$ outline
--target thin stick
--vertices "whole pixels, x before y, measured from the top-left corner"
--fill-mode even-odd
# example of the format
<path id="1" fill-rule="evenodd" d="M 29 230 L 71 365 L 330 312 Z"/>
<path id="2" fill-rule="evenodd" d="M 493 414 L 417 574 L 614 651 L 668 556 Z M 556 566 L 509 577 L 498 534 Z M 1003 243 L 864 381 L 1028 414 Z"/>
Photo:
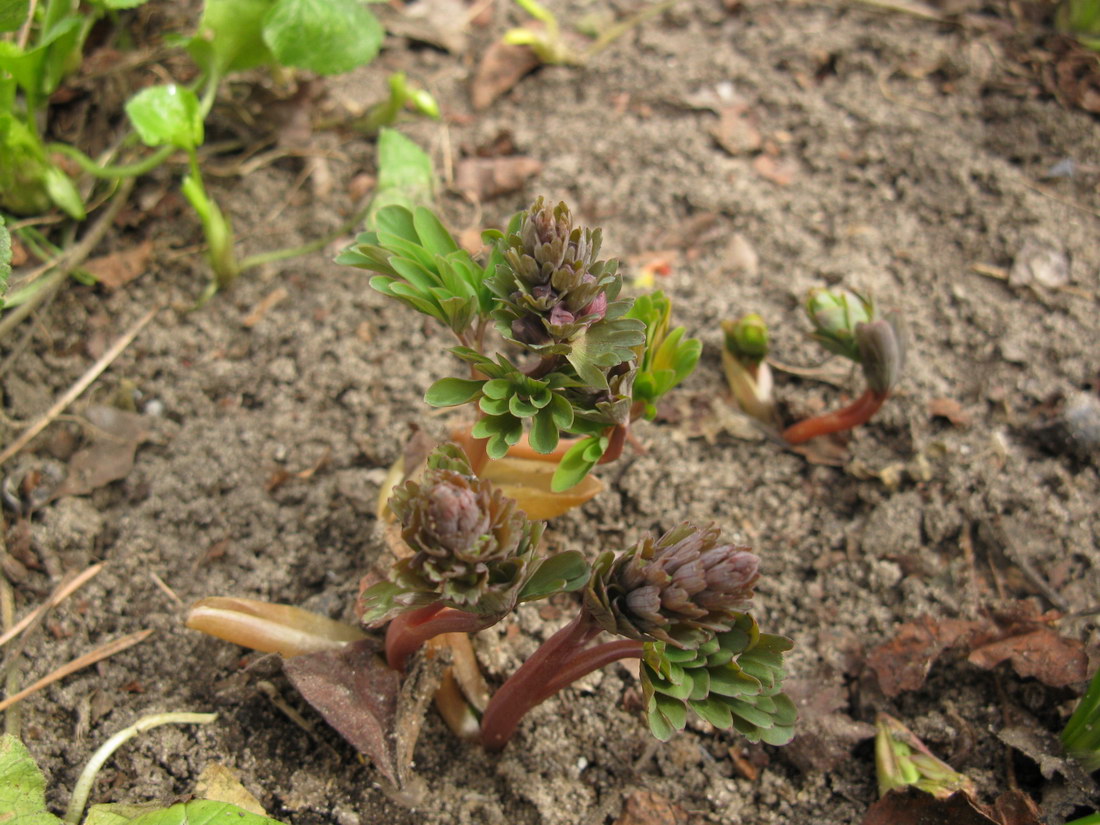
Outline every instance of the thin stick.
<path id="1" fill-rule="evenodd" d="M 179 607 L 184 607 L 185 605 L 178 595 L 154 572 L 150 571 L 149 574 L 155 585 L 171 600 Z"/>
<path id="2" fill-rule="evenodd" d="M 4 628 L 11 627 L 14 623 L 14 596 L 10 583 L 5 575 L 0 572 L 0 619 Z M 5 713 L 4 724 L 5 733 L 18 738 L 20 736 L 21 718 L 18 708 L 12 708 Z M 14 693 L 19 690 L 20 674 L 14 658 L 4 680 L 6 693 Z M 4 542 L 1 534 L 0 536 L 0 543 Z"/>
<path id="3" fill-rule="evenodd" d="M 109 738 L 92 756 L 82 771 L 75 786 L 63 820 L 66 825 L 78 825 L 96 778 L 103 765 L 117 749 L 130 739 L 143 732 L 165 724 L 209 724 L 217 719 L 217 714 L 205 713 L 172 712 L 146 716 Z"/>
<path id="4" fill-rule="evenodd" d="M 154 630 L 148 629 L 112 641 L 66 664 L 14 695 L 0 701 L 0 712 L 53 683 L 77 671 L 139 643 L 149 636 Z"/>
<path id="5" fill-rule="evenodd" d="M 128 346 L 160 310 L 161 306 L 156 306 L 148 311 L 103 354 L 92 366 L 50 409 L 0 453 L 0 466 L 20 451 L 85 391 Z"/>
<path id="6" fill-rule="evenodd" d="M 66 577 L 57 587 L 48 599 L 7 630 L 0 637 L 0 647 L 21 633 L 37 619 L 38 615 L 59 605 L 74 592 L 102 570 L 104 563 L 98 563 L 88 568 L 75 577 Z"/>

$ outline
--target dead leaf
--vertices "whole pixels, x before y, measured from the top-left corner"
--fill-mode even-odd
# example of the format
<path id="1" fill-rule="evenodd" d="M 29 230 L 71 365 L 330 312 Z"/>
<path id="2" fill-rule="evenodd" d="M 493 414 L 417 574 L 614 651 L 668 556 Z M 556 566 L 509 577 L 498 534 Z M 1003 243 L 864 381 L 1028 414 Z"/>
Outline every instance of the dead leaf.
<path id="1" fill-rule="evenodd" d="M 993 808 L 993 814 L 996 820 L 1003 825 L 1042 825 L 1041 812 L 1035 802 L 1025 793 L 1017 789 L 1004 792 L 995 801 Z"/>
<path id="2" fill-rule="evenodd" d="M 855 745 L 876 735 L 874 725 L 854 720 L 841 710 L 849 706 L 846 692 L 836 679 L 830 679 L 827 673 L 786 682 L 785 691 L 798 708 L 799 718 L 796 737 L 786 747 L 784 752 L 803 772 L 830 771 L 849 758 Z"/>
<path id="3" fill-rule="evenodd" d="M 1059 635 L 1050 624 L 1061 616 L 1057 611 L 1041 612 L 1033 599 L 1013 603 L 978 620 L 936 620 L 926 615 L 902 625 L 893 639 L 875 648 L 867 657 L 867 664 L 875 672 L 882 690 L 889 697 L 921 687 L 932 665 L 946 649 L 960 647 L 967 651 L 969 663 L 989 670 L 1007 660 L 1021 677 L 1034 677 L 1054 688 L 1082 681 L 1087 677 L 1087 657 L 1082 642 Z"/>
<path id="4" fill-rule="evenodd" d="M 147 240 L 135 247 L 91 259 L 85 263 L 84 268 L 95 277 L 97 281 L 110 289 L 118 289 L 145 272 L 153 249 L 152 240 Z"/>
<path id="5" fill-rule="evenodd" d="M 402 4 L 399 8 L 380 3 L 374 10 L 388 33 L 430 45 L 453 54 L 464 54 L 468 49 L 468 39 L 466 31 L 467 6 L 460 0 L 420 0 L 414 3 Z"/>
<path id="6" fill-rule="evenodd" d="M 267 812 L 253 794 L 249 792 L 241 782 L 236 771 L 218 762 L 210 762 L 204 768 L 197 781 L 195 788 L 196 798 L 225 802 L 236 806 L 259 816 L 266 816 Z"/>
<path id="7" fill-rule="evenodd" d="M 68 474 L 53 495 L 54 499 L 69 495 L 84 495 L 107 484 L 125 478 L 132 469 L 137 447 L 151 436 L 147 419 L 141 415 L 106 406 L 97 405 L 89 408 L 86 414 L 87 419 L 99 431 L 91 446 L 75 453 L 69 463 Z"/>
<path id="8" fill-rule="evenodd" d="M 1062 687 L 1082 681 L 1087 677 L 1088 658 L 1081 641 L 1064 637 L 1050 626 L 1038 626 L 1034 630 L 1021 632 L 973 649 L 968 658 L 969 663 L 989 670 L 1008 660 L 1017 674 L 1024 678 L 1033 677 L 1051 687 Z"/>
<path id="9" fill-rule="evenodd" d="M 539 66 L 540 62 L 533 50 L 526 46 L 511 45 L 498 41 L 489 47 L 482 58 L 471 84 L 471 101 L 474 109 L 479 111 L 487 108 L 498 98 L 513 87 L 527 74 Z"/>
<path id="10" fill-rule="evenodd" d="M 991 818 L 978 803 L 963 792 L 958 792 L 945 799 L 939 799 L 912 786 L 899 790 L 892 790 L 871 806 L 862 821 L 862 825 L 1000 825 L 997 820 Z"/>
<path id="11" fill-rule="evenodd" d="M 485 201 L 506 194 L 520 190 L 527 178 L 539 173 L 543 165 L 535 159 L 523 156 L 512 156 L 497 158 L 465 158 L 459 161 L 456 167 L 455 182 L 456 189 L 479 201 Z"/>
<path id="12" fill-rule="evenodd" d="M 931 416 L 945 418 L 954 426 L 965 427 L 970 424 L 970 417 L 963 409 L 961 403 L 954 399 L 943 397 L 932 399 L 929 403 L 929 412 Z"/>
<path id="13" fill-rule="evenodd" d="M 291 682 L 303 697 L 357 750 L 370 758 L 378 770 L 395 786 L 400 787 L 399 777 L 408 767 L 399 765 L 395 737 L 397 725 L 400 678 L 397 672 L 389 668 L 379 655 L 382 645 L 370 638 L 347 645 L 339 650 L 301 655 L 283 661 L 283 668 Z"/>
<path id="14" fill-rule="evenodd" d="M 257 325 L 266 316 L 267 312 L 279 303 L 289 297 L 289 292 L 282 286 L 276 288 L 257 303 L 244 319 L 242 319 L 242 325 L 247 328 L 251 328 Z"/>
<path id="15" fill-rule="evenodd" d="M 635 790 L 627 797 L 621 813 L 614 825 L 688 825 L 688 812 L 665 797 L 653 792 L 644 790 Z"/>
<path id="16" fill-rule="evenodd" d="M 711 129 L 711 134 L 720 147 L 734 157 L 751 154 L 759 150 L 762 144 L 762 136 L 757 127 L 757 117 L 743 105 L 724 106 L 719 112 L 720 118 L 719 124 Z"/>
<path id="17" fill-rule="evenodd" d="M 754 159 L 752 165 L 755 172 L 763 178 L 780 186 L 787 186 L 793 182 L 797 169 L 793 162 L 782 159 L 778 159 L 766 154 L 761 154 Z"/>

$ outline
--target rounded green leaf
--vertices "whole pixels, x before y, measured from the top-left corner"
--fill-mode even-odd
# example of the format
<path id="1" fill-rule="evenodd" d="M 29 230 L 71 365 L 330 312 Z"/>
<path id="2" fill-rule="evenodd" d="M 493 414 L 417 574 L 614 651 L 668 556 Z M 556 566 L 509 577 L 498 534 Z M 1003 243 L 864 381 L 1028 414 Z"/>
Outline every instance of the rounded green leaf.
<path id="1" fill-rule="evenodd" d="M 375 16 L 358 0 L 278 0 L 264 18 L 263 39 L 281 64 L 326 75 L 346 72 L 370 62 L 378 53 L 384 34 L 382 27 Z"/>
<path id="2" fill-rule="evenodd" d="M 141 140 L 148 146 L 170 145 L 183 149 L 194 149 L 202 144 L 204 137 L 203 122 L 198 99 L 191 90 L 176 84 L 166 84 L 147 88 L 138 93 L 126 103 L 125 109 Z"/>
<path id="3" fill-rule="evenodd" d="M 544 408 L 534 416 L 529 435 L 530 444 L 539 453 L 548 454 L 554 451 L 559 441 L 559 430 L 551 410 Z"/>
<path id="4" fill-rule="evenodd" d="M 469 402 L 478 396 L 485 382 L 477 380 L 453 378 L 445 378 L 436 382 L 430 387 L 425 396 L 425 400 L 430 406 L 441 407 L 456 406 Z"/>

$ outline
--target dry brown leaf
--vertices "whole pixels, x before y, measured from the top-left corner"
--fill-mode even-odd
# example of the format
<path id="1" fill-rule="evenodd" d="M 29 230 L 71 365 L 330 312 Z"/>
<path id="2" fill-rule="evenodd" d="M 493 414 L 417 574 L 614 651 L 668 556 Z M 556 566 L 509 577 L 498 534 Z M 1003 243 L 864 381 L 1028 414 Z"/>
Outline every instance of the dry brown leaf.
<path id="1" fill-rule="evenodd" d="M 720 147 L 733 156 L 752 154 L 760 149 L 762 144 L 762 137 L 757 125 L 757 117 L 743 105 L 725 106 L 720 111 L 720 122 L 711 129 L 711 134 Z"/>
<path id="2" fill-rule="evenodd" d="M 510 157 L 490 158 L 471 157 L 460 160 L 456 166 L 455 183 L 456 188 L 478 201 L 484 201 L 522 189 L 527 178 L 539 173 L 543 164 L 532 158 L 521 156 Z"/>
<path id="3" fill-rule="evenodd" d="M 794 163 L 788 160 L 778 159 L 763 153 L 755 158 L 752 165 L 755 172 L 763 178 L 780 186 L 786 186 L 793 182 L 796 170 Z"/>
<path id="4" fill-rule="evenodd" d="M 849 758 L 855 745 L 875 736 L 875 726 L 855 720 L 842 711 L 848 706 L 848 699 L 842 686 L 829 678 L 828 674 L 818 674 L 819 678 L 812 676 L 787 682 L 785 691 L 799 710 L 799 719 L 796 738 L 787 745 L 784 752 L 803 772 L 830 771 Z"/>
<path id="5" fill-rule="evenodd" d="M 939 799 L 914 787 L 910 786 L 900 790 L 892 790 L 870 807 L 861 825 L 1001 825 L 984 812 L 982 807 L 965 793 L 958 792 L 945 799 Z"/>
<path id="6" fill-rule="evenodd" d="M 534 51 L 526 46 L 509 45 L 498 41 L 489 47 L 480 61 L 477 71 L 471 82 L 471 101 L 474 109 L 479 111 L 487 108 L 498 98 L 513 87 L 527 74 L 539 66 L 540 62 Z"/>
<path id="7" fill-rule="evenodd" d="M 75 453 L 69 463 L 68 473 L 65 479 L 54 493 L 54 499 L 69 495 L 84 495 L 109 483 L 125 478 L 132 469 L 137 446 L 149 438 L 148 420 L 143 416 L 112 407 L 96 405 L 88 409 L 87 418 L 100 433 L 91 446 Z"/>
<path id="8" fill-rule="evenodd" d="M 368 639 L 350 644 L 339 650 L 302 655 L 284 660 L 283 668 L 291 682 L 303 697 L 355 748 L 371 759 L 377 769 L 395 786 L 399 786 L 399 768 L 394 737 L 398 713 L 398 699 L 401 687 L 399 674 L 388 667 L 379 655 L 380 643 Z"/>
<path id="9" fill-rule="evenodd" d="M 387 32 L 420 43 L 425 43 L 453 54 L 464 54 L 469 46 L 466 31 L 467 6 L 460 0 L 418 0 L 418 2 L 391 7 L 386 4 L 379 4 L 375 11 Z"/>
<path id="10" fill-rule="evenodd" d="M 95 277 L 97 281 L 110 289 L 118 289 L 145 272 L 153 249 L 152 240 L 147 240 L 135 247 L 88 260 L 83 267 Z"/>
<path id="11" fill-rule="evenodd" d="M 970 422 L 970 417 L 963 409 L 961 403 L 954 399 L 942 397 L 933 399 L 929 403 L 929 412 L 932 417 L 939 417 L 946 418 L 953 426 L 966 427 Z"/>
<path id="12" fill-rule="evenodd" d="M 627 797 L 621 813 L 614 825 L 685 825 L 688 821 L 688 812 L 665 797 L 653 792 L 644 790 L 635 790 Z"/>
<path id="13" fill-rule="evenodd" d="M 882 690 L 889 697 L 921 688 L 931 666 L 946 649 L 962 646 L 967 652 L 969 663 L 989 670 L 1007 660 L 1021 677 L 1034 677 L 1054 688 L 1085 680 L 1087 673 L 1087 658 L 1082 642 L 1061 636 L 1050 624 L 1061 616 L 1055 611 L 1041 613 L 1033 600 L 1023 600 L 978 620 L 936 620 L 926 615 L 902 625 L 893 639 L 875 648 L 867 658 L 868 665 L 875 672 Z"/>
<path id="14" fill-rule="evenodd" d="M 260 816 L 266 816 L 267 812 L 252 793 L 243 785 L 237 772 L 224 764 L 210 761 L 202 771 L 196 783 L 194 795 L 198 798 L 225 802 Z"/>

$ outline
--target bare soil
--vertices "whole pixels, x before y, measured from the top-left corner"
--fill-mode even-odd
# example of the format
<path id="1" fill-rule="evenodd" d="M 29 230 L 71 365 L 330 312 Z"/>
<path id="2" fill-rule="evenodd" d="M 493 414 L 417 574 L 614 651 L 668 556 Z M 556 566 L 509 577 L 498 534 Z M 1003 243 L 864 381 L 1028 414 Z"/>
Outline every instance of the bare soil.
<path id="1" fill-rule="evenodd" d="M 631 30 L 583 67 L 543 67 L 482 113 L 469 105 L 468 84 L 477 55 L 518 17 L 503 6 L 457 56 L 393 37 L 371 67 L 324 83 L 329 112 L 379 99 L 389 73 L 401 69 L 431 88 L 445 107 L 444 123 L 410 122 L 402 128 L 430 151 L 447 181 L 454 161 L 508 134 L 517 152 L 543 164 L 522 189 L 476 205 L 445 187 L 441 209 L 456 232 L 501 223 L 539 194 L 569 202 L 580 220 L 603 227 L 607 253 L 624 259 L 628 278 L 657 258 L 672 264 L 656 285 L 675 299 L 675 319 L 706 345 L 700 367 L 638 437 L 644 447 L 603 470 L 608 492 L 550 525 L 553 545 L 599 551 L 688 519 L 723 524 L 729 538 L 752 545 L 764 561 L 757 613 L 762 627 L 796 640 L 788 662 L 809 736 L 785 749 L 755 748 L 699 725 L 655 748 L 639 712 L 637 680 L 617 665 L 539 707 L 500 756 L 457 740 L 431 712 L 415 756 L 421 791 L 412 808 L 384 793 L 373 770 L 294 693 L 275 662 L 183 628 L 184 606 L 205 595 L 237 595 L 290 603 L 350 620 L 358 581 L 382 551 L 374 498 L 413 425 L 441 434 L 453 419 L 431 413 L 421 399 L 428 384 L 457 366 L 440 355 L 448 337 L 368 288 L 366 274 L 330 263 L 340 246 L 251 273 L 200 310 L 190 309 L 206 278 L 196 222 L 173 198 L 171 169 L 140 182 L 134 203 L 170 213 L 113 230 L 98 253 L 126 250 L 149 236 L 156 246 L 151 271 L 119 290 L 72 285 L 35 321 L 29 344 L 2 377 L 6 416 L 28 422 L 83 373 L 107 343 L 156 303 L 166 306 L 72 411 L 131 398 L 151 431 L 126 479 L 7 516 L 7 546 L 25 568 L 16 584 L 20 613 L 44 598 L 60 572 L 104 560 L 106 569 L 58 612 L 26 650 L 24 683 L 113 637 L 153 627 L 150 639 L 22 703 L 24 740 L 50 778 L 52 805 L 62 806 L 82 763 L 107 736 L 147 712 L 217 710 L 218 722 L 201 728 L 163 728 L 122 749 L 98 780 L 96 801 L 168 799 L 189 793 L 208 761 L 232 765 L 272 815 L 298 825 L 398 823 L 559 824 L 658 821 L 801 825 L 858 822 L 877 795 L 867 724 L 882 709 L 901 719 L 990 799 L 1014 781 L 1045 804 L 1050 823 L 1086 809 L 1053 797 L 1059 783 L 997 737 L 1019 710 L 1056 734 L 1078 693 L 944 655 L 922 689 L 887 699 L 865 666 L 866 654 L 916 617 L 972 618 L 995 602 L 1031 597 L 1066 614 L 1096 606 L 1100 592 L 1097 437 L 1100 139 L 1096 120 L 1021 83 L 997 17 L 977 4 L 945 23 L 853 3 L 687 1 Z M 822 283 L 866 290 L 907 319 L 912 351 L 900 393 L 850 441 L 842 466 L 823 466 L 746 433 L 729 416 L 719 358 L 719 321 L 757 310 L 770 322 L 778 361 L 813 367 L 822 354 L 806 336 L 800 297 Z M 350 131 L 316 129 L 305 145 L 247 173 L 214 177 L 210 187 L 235 222 L 245 254 L 308 241 L 334 228 L 352 212 L 355 188 L 374 171 L 374 144 Z M 569 616 L 570 599 L 532 607 L 476 639 L 489 678 L 496 682 Z M 72 450 L 92 438 L 77 420 L 61 420 L 4 468 L 6 491 L 63 477 Z M 839 372 L 839 386 L 779 373 L 777 393 L 790 420 L 835 404 L 858 389 L 858 377 Z M 617 2 L 553 4 L 567 25 L 592 12 L 624 16 L 638 7 Z M 628 820 L 623 803 L 641 790 L 665 798 L 673 812 Z M 237 84 L 211 126 L 227 135 L 250 104 Z M 731 106 L 741 112 L 730 153 L 712 134 Z M 1058 626 L 1096 649 L 1097 623 L 1088 616 Z M 305 715 L 309 732 L 282 713 L 271 694 Z M 256 319 L 248 317 L 278 289 L 288 294 Z M 1072 428 L 1063 414 L 1067 403 L 1085 423 Z"/>

